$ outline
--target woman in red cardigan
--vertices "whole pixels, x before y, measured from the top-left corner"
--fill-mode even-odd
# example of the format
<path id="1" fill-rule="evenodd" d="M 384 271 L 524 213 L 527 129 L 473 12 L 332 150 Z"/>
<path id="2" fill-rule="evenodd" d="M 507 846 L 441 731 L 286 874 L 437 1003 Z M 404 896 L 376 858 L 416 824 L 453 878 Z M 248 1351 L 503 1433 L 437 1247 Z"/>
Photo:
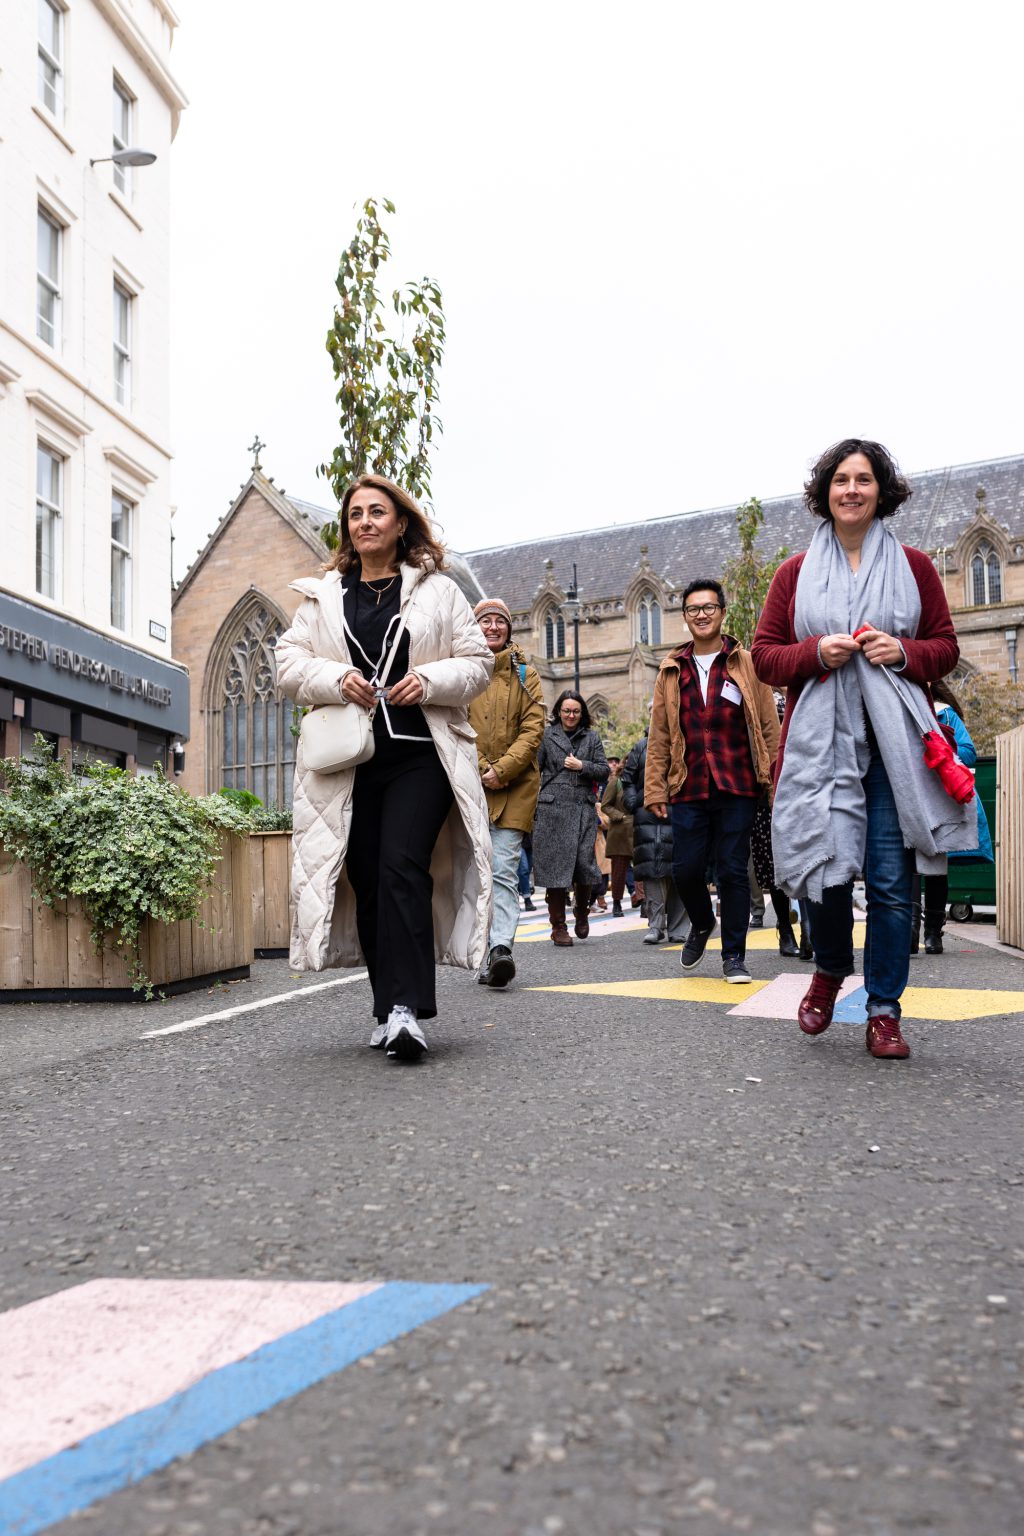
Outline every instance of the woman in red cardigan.
<path id="1" fill-rule="evenodd" d="M 775 574 L 752 646 L 753 665 L 762 681 L 788 690 L 777 766 L 772 832 L 777 884 L 790 895 L 808 902 L 817 971 L 797 1013 L 801 1030 L 812 1036 L 827 1030 L 843 979 L 854 972 L 852 881 L 864 873 L 868 911 L 864 958 L 868 1019 L 866 1045 L 872 1056 L 899 1060 L 911 1054 L 900 1028 L 900 1000 L 908 980 L 912 899 L 916 873 L 941 873 L 958 839 L 976 837 L 976 805 L 957 806 L 922 761 L 921 734 L 882 667 L 902 677 L 899 686 L 924 718 L 934 716 L 927 685 L 950 672 L 960 655 L 942 584 L 927 554 L 899 543 L 886 523 L 912 493 L 887 449 L 871 440 L 845 439 L 821 454 L 805 487 L 805 504 L 820 521 L 806 553 L 789 558 Z"/>

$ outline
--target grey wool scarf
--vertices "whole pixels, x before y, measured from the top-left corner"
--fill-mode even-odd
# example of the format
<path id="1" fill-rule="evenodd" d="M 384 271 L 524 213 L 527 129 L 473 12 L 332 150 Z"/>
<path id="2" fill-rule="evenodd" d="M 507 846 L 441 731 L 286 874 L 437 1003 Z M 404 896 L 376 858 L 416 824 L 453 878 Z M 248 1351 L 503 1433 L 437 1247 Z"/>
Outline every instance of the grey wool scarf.
<path id="1" fill-rule="evenodd" d="M 936 775 L 923 764 L 921 732 L 883 670 L 858 653 L 824 680 L 805 683 L 791 717 L 773 811 L 772 836 L 777 883 L 789 896 L 820 901 L 824 887 L 842 886 L 864 872 L 867 820 L 863 781 L 872 757 L 865 717 L 869 720 L 893 791 L 905 847 L 914 850 L 919 874 L 945 873 L 947 851 L 976 845 L 976 800 L 962 807 L 947 795 Z M 850 634 L 866 623 L 896 637 L 915 637 L 922 612 L 918 587 L 903 547 L 877 517 L 866 534 L 856 575 L 830 522 L 823 522 L 813 536 L 797 580 L 794 620 L 797 640 L 834 633 Z M 923 723 L 932 715 L 922 688 L 901 677 L 897 685 Z"/>

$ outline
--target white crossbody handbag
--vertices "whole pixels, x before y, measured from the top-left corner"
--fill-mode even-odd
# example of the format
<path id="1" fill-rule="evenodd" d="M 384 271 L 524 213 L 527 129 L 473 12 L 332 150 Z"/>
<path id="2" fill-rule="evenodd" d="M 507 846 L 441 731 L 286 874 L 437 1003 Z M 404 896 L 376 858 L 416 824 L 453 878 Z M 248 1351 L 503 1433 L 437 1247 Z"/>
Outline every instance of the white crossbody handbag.
<path id="1" fill-rule="evenodd" d="M 346 699 L 342 703 L 315 706 L 303 717 L 300 730 L 304 766 L 314 772 L 328 774 L 357 766 L 371 759 L 374 754 L 373 721 L 377 706 L 367 709 Z M 380 689 L 384 689 L 405 625 L 405 615 L 401 619 L 386 663 L 375 684 Z"/>

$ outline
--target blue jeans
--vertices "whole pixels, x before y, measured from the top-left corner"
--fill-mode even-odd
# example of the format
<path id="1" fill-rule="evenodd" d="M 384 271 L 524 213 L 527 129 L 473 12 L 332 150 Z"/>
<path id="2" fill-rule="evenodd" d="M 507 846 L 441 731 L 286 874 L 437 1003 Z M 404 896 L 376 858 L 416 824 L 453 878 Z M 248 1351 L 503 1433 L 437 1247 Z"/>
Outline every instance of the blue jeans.
<path id="1" fill-rule="evenodd" d="M 863 782 L 866 798 L 867 826 L 865 873 L 867 924 L 864 955 L 864 969 L 868 1016 L 886 1012 L 899 1020 L 901 1014 L 900 999 L 910 977 L 911 909 L 916 883 L 916 862 L 914 852 L 905 848 L 891 787 L 880 754 L 874 753 Z M 846 977 L 854 973 L 852 881 L 842 886 L 825 888 L 822 903 L 808 902 L 816 967 L 829 974 Z"/>
<path id="2" fill-rule="evenodd" d="M 531 859 L 524 846 L 520 851 L 518 866 L 518 888 L 520 896 L 527 898 L 531 895 Z"/>
<path id="3" fill-rule="evenodd" d="M 489 940 L 489 948 L 501 945 L 511 949 L 513 944 L 520 913 L 518 871 L 523 838 L 523 831 L 491 826 L 492 850 L 493 902 L 492 919 Z"/>
<path id="4" fill-rule="evenodd" d="M 694 930 L 705 931 L 714 926 L 714 915 L 705 876 L 708 864 L 714 856 L 720 901 L 722 958 L 744 958 L 749 915 L 749 886 L 747 870 L 751 835 L 757 802 L 757 797 L 724 793 L 713 786 L 708 799 L 675 802 L 670 808 L 673 838 L 673 878 Z"/>

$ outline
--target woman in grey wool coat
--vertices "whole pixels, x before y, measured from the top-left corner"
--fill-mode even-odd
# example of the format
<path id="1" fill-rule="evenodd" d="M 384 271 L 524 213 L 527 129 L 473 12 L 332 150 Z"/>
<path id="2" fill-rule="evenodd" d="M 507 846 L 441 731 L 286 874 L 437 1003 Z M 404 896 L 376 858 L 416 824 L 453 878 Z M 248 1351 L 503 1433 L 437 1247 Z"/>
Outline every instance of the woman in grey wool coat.
<path id="1" fill-rule="evenodd" d="M 597 828 L 596 801 L 609 772 L 603 745 L 591 725 L 588 707 L 578 691 L 566 690 L 557 699 L 539 751 L 540 787 L 533 837 L 534 875 L 536 885 L 545 887 L 553 941 L 558 946 L 573 945 L 566 924 L 566 906 L 569 886 L 574 886 L 575 934 L 582 939 L 589 935 L 588 913 L 591 888 L 601 881 L 594 854 Z"/>

